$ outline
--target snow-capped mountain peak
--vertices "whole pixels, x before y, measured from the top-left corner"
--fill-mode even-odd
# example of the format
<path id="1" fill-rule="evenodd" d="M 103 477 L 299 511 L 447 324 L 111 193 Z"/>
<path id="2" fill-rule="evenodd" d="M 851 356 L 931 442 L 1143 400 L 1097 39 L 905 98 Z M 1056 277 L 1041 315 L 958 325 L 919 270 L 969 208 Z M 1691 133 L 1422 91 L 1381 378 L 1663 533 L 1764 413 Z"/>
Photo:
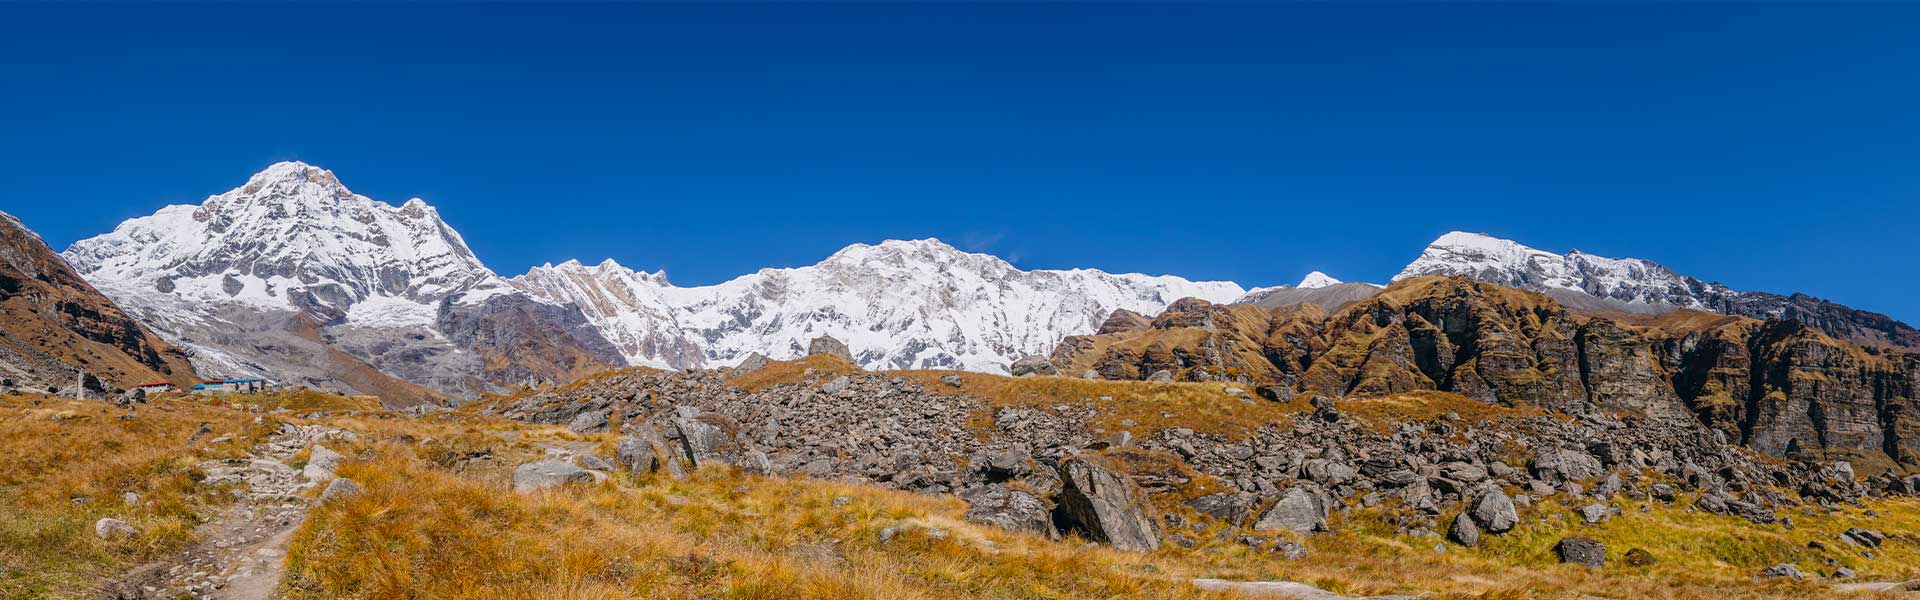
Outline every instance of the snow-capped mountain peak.
<path id="1" fill-rule="evenodd" d="M 1575 251 L 1562 255 L 1529 247 L 1519 243 L 1482 234 L 1455 231 L 1445 234 L 1426 247 L 1419 257 L 1394 277 L 1394 281 L 1422 275 L 1458 275 L 1507 286 L 1543 291 L 1560 290 L 1584 294 L 1623 305 L 1708 309 L 1733 291 L 1717 284 L 1705 283 L 1649 261 L 1634 258 L 1616 259 Z"/>
<path id="2" fill-rule="evenodd" d="M 273 164 L 231 191 L 208 198 L 198 206 L 171 205 L 153 215 L 129 220 L 107 234 L 74 243 L 63 255 L 91 281 L 114 296 L 174 296 L 177 301 L 153 300 L 160 304 L 245 304 L 263 308 L 293 308 L 329 321 L 352 320 L 357 306 L 370 301 L 381 308 L 364 317 L 421 321 L 439 300 L 456 294 L 510 289 L 488 270 L 432 206 L 417 198 L 397 207 L 350 192 L 331 171 L 292 161 Z M 415 305 L 418 309 L 398 310 L 395 301 Z"/>
<path id="3" fill-rule="evenodd" d="M 880 368 L 960 368 L 990 372 L 1023 355 L 1045 355 L 1060 338 L 1093 331 L 1115 308 L 1153 314 L 1181 297 L 1198 297 L 1223 303 L 1244 293 L 1237 284 L 1129 274 L 1115 275 L 1092 269 L 1022 271 L 996 256 L 962 251 L 935 238 L 849 245 L 811 267 L 766 269 L 711 286 L 677 287 L 667 282 L 663 272 L 644 273 L 617 266 L 586 267 L 576 264 L 537 268 L 512 281 L 517 287 L 552 302 L 576 304 L 634 364 L 681 367 L 733 364 L 749 353 L 760 352 L 777 358 L 800 356 L 811 337 L 829 334 L 848 343 L 859 363 Z"/>
<path id="4" fill-rule="evenodd" d="M 1338 284 L 1343 282 L 1319 271 L 1313 271 L 1306 275 L 1295 287 L 1299 289 L 1316 289 Z"/>

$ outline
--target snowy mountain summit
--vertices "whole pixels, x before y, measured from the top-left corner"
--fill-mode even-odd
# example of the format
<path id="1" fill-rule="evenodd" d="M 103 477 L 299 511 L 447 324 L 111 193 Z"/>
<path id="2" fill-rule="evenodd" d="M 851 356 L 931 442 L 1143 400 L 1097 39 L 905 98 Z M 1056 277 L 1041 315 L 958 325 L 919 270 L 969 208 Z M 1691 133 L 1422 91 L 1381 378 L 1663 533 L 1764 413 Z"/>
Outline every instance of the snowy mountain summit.
<path id="1" fill-rule="evenodd" d="M 140 309 L 166 310 L 166 304 L 247 305 L 258 308 L 300 310 L 326 323 L 353 322 L 370 325 L 431 325 L 439 300 L 461 293 L 510 291 L 505 282 L 486 268 L 434 208 L 417 198 L 397 207 L 350 192 L 332 172 L 299 162 L 281 162 L 253 176 L 242 187 L 208 198 L 202 205 L 171 205 L 150 216 L 128 220 L 110 233 L 73 244 L 63 255 L 94 284 Z"/>
<path id="2" fill-rule="evenodd" d="M 75 243 L 63 254 L 86 279 L 166 338 L 191 351 L 196 369 L 213 376 L 256 376 L 346 391 L 427 397 L 429 389 L 459 398 L 530 382 L 565 380 L 611 366 L 634 364 L 678 368 L 728 366 L 756 352 L 780 359 L 799 356 L 813 336 L 831 335 L 846 343 L 863 366 L 874 368 L 952 368 L 997 372 L 1019 357 L 1047 354 L 1065 336 L 1092 332 L 1117 308 L 1152 314 L 1184 296 L 1226 302 L 1244 293 L 1237 284 L 1078 269 L 1023 271 L 994 256 L 963 252 L 935 239 L 851 245 L 811 267 L 763 270 L 713 286 L 675 287 L 662 272 L 639 272 L 609 260 L 592 267 L 576 261 L 538 267 L 510 281 L 489 270 L 429 204 L 416 198 L 397 207 L 351 192 L 332 172 L 300 162 L 282 162 L 197 205 L 176 205 L 121 224 L 113 232 Z"/>
<path id="3" fill-rule="evenodd" d="M 1580 293 L 1620 308 L 1642 307 L 1653 310 L 1681 308 L 1713 310 L 1736 292 L 1724 286 L 1681 275 L 1661 265 L 1641 259 L 1614 259 L 1574 251 L 1561 255 L 1481 234 L 1455 231 L 1442 236 L 1426 247 L 1419 257 L 1403 269 L 1393 280 L 1425 275 L 1459 275 L 1496 284 L 1539 291 L 1559 291 Z"/>
<path id="4" fill-rule="evenodd" d="M 128 220 L 110 233 L 75 243 L 62 255 L 93 285 L 170 341 L 191 351 L 196 369 L 206 376 L 253 376 L 338 390 L 420 400 L 432 398 L 431 389 L 461 397 L 537 377 L 560 375 L 585 368 L 597 358 L 619 364 L 609 345 L 571 323 L 565 309 L 524 295 L 486 268 L 434 208 L 417 198 L 396 207 L 349 191 L 331 171 L 298 162 L 281 162 L 253 175 L 243 185 L 194 205 L 170 205 L 150 216 Z M 537 350 L 578 364 L 572 367 L 509 365 L 508 356 Z"/>
<path id="5" fill-rule="evenodd" d="M 1562 255 L 1482 234 L 1455 231 L 1443 235 L 1424 249 L 1420 256 L 1394 277 L 1394 281 L 1424 275 L 1449 275 L 1545 293 L 1570 308 L 1648 313 L 1688 309 L 1765 319 L 1778 318 L 1801 320 L 1834 336 L 1867 345 L 1920 349 L 1920 331 L 1885 315 L 1856 309 L 1806 295 L 1733 290 L 1718 283 L 1705 282 L 1644 259 L 1602 257 L 1574 250 Z"/>
<path id="6" fill-rule="evenodd" d="M 577 304 L 631 363 L 678 368 L 732 365 L 755 351 L 778 359 L 801 356 L 810 338 L 828 334 L 847 343 L 859 363 L 870 368 L 949 368 L 998 372 L 1013 359 L 1046 354 L 1065 336 L 1091 332 L 1117 308 L 1152 314 L 1184 296 L 1223 302 L 1239 297 L 1244 290 L 1231 282 L 1192 282 L 1178 277 L 1107 273 L 1091 269 L 1023 271 L 992 255 L 965 252 L 935 239 L 852 245 L 809 267 L 763 270 L 712 286 L 675 287 L 660 273 L 635 272 L 610 261 L 591 267 L 575 262 L 535 268 L 512 282 L 523 290 L 553 302 Z"/>
<path id="7" fill-rule="evenodd" d="M 1341 281 L 1325 274 L 1319 271 L 1313 271 L 1304 277 L 1295 287 L 1298 289 L 1315 289 L 1322 288 L 1342 283 Z"/>

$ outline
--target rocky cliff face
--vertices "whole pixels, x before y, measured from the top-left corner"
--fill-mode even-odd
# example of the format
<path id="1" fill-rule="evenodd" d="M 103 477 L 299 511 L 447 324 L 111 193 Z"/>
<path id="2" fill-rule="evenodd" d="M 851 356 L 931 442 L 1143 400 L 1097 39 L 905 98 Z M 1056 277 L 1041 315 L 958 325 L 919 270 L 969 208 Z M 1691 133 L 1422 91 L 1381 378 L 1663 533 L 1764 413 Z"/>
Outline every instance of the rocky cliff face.
<path id="1" fill-rule="evenodd" d="M 1393 280 L 1432 275 L 1464 276 L 1484 282 L 1545 293 L 1572 309 L 1588 312 L 1650 314 L 1686 309 L 1763 319 L 1785 319 L 1803 322 L 1832 336 L 1864 345 L 1920 350 L 1920 330 L 1880 313 L 1856 309 L 1802 294 L 1782 295 L 1763 292 L 1744 292 L 1681 274 L 1655 263 L 1640 259 L 1615 259 L 1573 251 L 1563 255 L 1539 250 L 1515 242 L 1474 233 L 1451 232 L 1435 240 Z"/>
<path id="2" fill-rule="evenodd" d="M 0 377 L 14 382 L 9 387 L 42 389 L 52 386 L 65 389 L 91 377 L 96 392 L 111 388 L 125 388 L 152 381 L 169 381 L 181 386 L 193 382 L 195 375 L 184 354 L 158 338 L 85 281 L 43 241 L 13 217 L 0 212 Z"/>
<path id="3" fill-rule="evenodd" d="M 1684 312 L 1622 321 L 1573 313 L 1545 295 L 1454 277 L 1422 277 L 1403 280 L 1376 296 L 1330 315 L 1298 309 L 1246 314 L 1187 300 L 1174 305 L 1148 329 L 1070 338 L 1052 358 L 1070 374 L 1091 370 L 1104 378 L 1141 379 L 1160 369 L 1186 380 L 1233 380 L 1330 397 L 1375 397 L 1424 390 L 1451 392 L 1493 404 L 1540 407 L 1569 414 L 1619 411 L 1665 421 L 1698 421 L 1751 448 L 1771 455 L 1845 458 L 1873 468 L 1920 463 L 1920 437 L 1915 437 L 1915 365 L 1920 355 L 1870 348 L 1839 340 L 1793 319 L 1759 320 Z"/>

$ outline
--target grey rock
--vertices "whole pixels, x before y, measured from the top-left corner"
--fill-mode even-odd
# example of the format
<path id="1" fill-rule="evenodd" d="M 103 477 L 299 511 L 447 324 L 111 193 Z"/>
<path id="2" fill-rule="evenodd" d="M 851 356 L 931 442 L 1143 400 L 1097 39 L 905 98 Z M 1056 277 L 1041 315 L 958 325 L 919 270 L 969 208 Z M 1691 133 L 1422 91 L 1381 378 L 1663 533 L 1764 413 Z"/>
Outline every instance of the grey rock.
<path id="1" fill-rule="evenodd" d="M 1021 358 L 1013 362 L 1010 367 L 1011 374 L 1016 377 L 1047 375 L 1056 375 L 1059 371 L 1046 357 L 1035 355 Z"/>
<path id="2" fill-rule="evenodd" d="M 328 484 L 319 497 L 321 504 L 356 496 L 364 492 L 364 488 L 349 478 L 335 478 Z"/>
<path id="3" fill-rule="evenodd" d="M 1170 371 L 1162 369 L 1154 372 L 1147 377 L 1145 381 L 1154 382 L 1168 383 L 1173 382 L 1173 376 Z"/>
<path id="4" fill-rule="evenodd" d="M 1261 515 L 1252 527 L 1263 530 L 1286 530 L 1301 534 L 1307 534 L 1326 531 L 1328 527 L 1327 522 L 1331 504 L 1324 494 L 1305 485 L 1300 485 L 1287 490 L 1276 503 Z"/>
<path id="5" fill-rule="evenodd" d="M 1562 483 L 1601 477 L 1603 467 L 1598 459 L 1582 450 L 1563 448 L 1543 451 L 1536 455 L 1529 463 L 1529 470 L 1537 478 L 1554 483 Z"/>
<path id="6" fill-rule="evenodd" d="M 1464 546 L 1470 547 L 1477 546 L 1481 536 L 1480 528 L 1468 514 L 1462 513 L 1454 518 L 1448 532 L 1449 538 Z"/>
<path id="7" fill-rule="evenodd" d="M 577 459 L 578 465 L 589 470 L 606 471 L 612 471 L 616 469 L 615 465 L 598 456 L 590 454 L 582 454 Z"/>
<path id="8" fill-rule="evenodd" d="M 594 479 L 591 473 L 570 463 L 558 460 L 546 460 L 521 465 L 515 471 L 513 481 L 514 491 L 525 493 L 572 483 L 591 483 Z"/>
<path id="9" fill-rule="evenodd" d="M 1029 493 L 999 485 L 992 485 L 965 496 L 969 506 L 963 518 L 968 521 L 1014 531 L 1033 533 L 1056 539 L 1060 536 L 1051 519 L 1051 509 L 1043 500 Z"/>
<path id="10" fill-rule="evenodd" d="M 1266 400 L 1283 403 L 1290 402 L 1295 398 L 1295 389 L 1289 386 L 1272 385 L 1270 386 L 1263 386 L 1255 388 L 1256 395 Z"/>
<path id="11" fill-rule="evenodd" d="M 1158 549 L 1160 542 L 1155 509 L 1147 498 L 1146 492 L 1124 475 L 1078 455 L 1061 460 L 1057 469 L 1063 485 L 1058 498 L 1059 510 L 1066 521 L 1092 539 L 1106 542 L 1120 549 L 1146 551 Z"/>
<path id="12" fill-rule="evenodd" d="M 1608 506 L 1595 503 L 1581 507 L 1577 511 L 1585 522 L 1589 524 L 1597 524 L 1605 521 L 1609 519 L 1613 516 L 1614 512 L 1612 508 Z"/>
<path id="13" fill-rule="evenodd" d="M 1562 539 L 1553 547 L 1556 555 L 1562 563 L 1579 564 L 1592 569 L 1598 569 L 1604 566 L 1606 555 L 1606 549 L 1603 543 L 1589 538 L 1575 536 Z"/>
<path id="14" fill-rule="evenodd" d="M 590 433 L 606 431 L 609 427 L 609 411 L 594 411 L 582 412 L 570 421 L 568 425 L 569 430 L 578 433 Z"/>
<path id="15" fill-rule="evenodd" d="M 1877 548 L 1886 540 L 1886 536 L 1880 532 L 1874 530 L 1858 528 L 1850 528 L 1841 534 L 1841 538 L 1854 544 L 1869 548 Z"/>
<path id="16" fill-rule="evenodd" d="M 941 377 L 940 381 L 945 384 L 952 387 L 960 387 L 964 381 L 959 374 L 948 374 Z"/>
<path id="17" fill-rule="evenodd" d="M 762 354 L 754 351 L 734 367 L 734 374 L 742 374 L 752 372 L 764 367 L 771 362 L 769 358 Z"/>
<path id="18" fill-rule="evenodd" d="M 810 340 L 807 355 L 825 355 L 834 356 L 851 363 L 853 358 L 847 346 L 842 342 L 830 336 L 821 336 Z"/>
<path id="19" fill-rule="evenodd" d="M 1511 498 L 1498 489 L 1490 489 L 1480 495 L 1473 503 L 1469 513 L 1477 524 L 1486 531 L 1497 534 L 1511 530 L 1519 521 L 1517 510 Z"/>
<path id="20" fill-rule="evenodd" d="M 841 375 L 829 381 L 821 386 L 821 392 L 828 394 L 837 394 L 846 389 L 851 385 L 852 381 L 850 377 L 845 375 Z"/>
<path id="21" fill-rule="evenodd" d="M 1213 517 L 1232 526 L 1239 526 L 1250 516 L 1253 505 L 1253 496 L 1242 493 L 1216 493 L 1199 497 L 1189 502 L 1188 506 L 1201 514 Z"/>
<path id="22" fill-rule="evenodd" d="M 101 518 L 94 524 L 94 532 L 97 537 L 104 540 L 112 540 L 117 538 L 137 536 L 139 531 L 126 522 L 112 518 Z"/>
<path id="23" fill-rule="evenodd" d="M 310 451 L 309 458 L 302 471 L 302 475 L 309 481 L 320 481 L 335 476 L 338 465 L 345 460 L 344 456 L 332 450 L 320 445 L 314 445 Z"/>
<path id="24" fill-rule="evenodd" d="M 1800 580 L 1804 579 L 1804 575 L 1795 565 L 1788 563 L 1781 563 L 1769 567 L 1761 573 L 1761 578 L 1772 579 L 1783 579 Z"/>
<path id="25" fill-rule="evenodd" d="M 1459 482 L 1471 484 L 1486 480 L 1489 474 L 1485 468 L 1468 462 L 1455 461 L 1441 464 L 1439 472 L 1441 476 Z"/>

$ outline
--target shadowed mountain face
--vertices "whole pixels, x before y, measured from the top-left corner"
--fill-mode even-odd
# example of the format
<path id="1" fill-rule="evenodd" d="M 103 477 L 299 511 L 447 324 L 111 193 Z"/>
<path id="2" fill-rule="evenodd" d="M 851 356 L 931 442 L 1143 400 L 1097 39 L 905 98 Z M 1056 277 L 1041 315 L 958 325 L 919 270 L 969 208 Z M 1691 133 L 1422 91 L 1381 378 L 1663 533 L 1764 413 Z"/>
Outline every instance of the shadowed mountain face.
<path id="1" fill-rule="evenodd" d="M 1313 304 L 1270 310 L 1244 305 L 1219 306 L 1196 300 L 1177 302 L 1146 327 L 1068 338 L 1051 357 L 1066 373 L 1097 372 L 1102 378 L 1141 379 L 1161 370 L 1183 380 L 1226 380 L 1275 386 L 1274 393 L 1366 398 L 1420 390 L 1448 391 L 1495 404 L 1538 406 L 1562 412 L 1622 411 L 1666 419 L 1696 419 L 1757 450 L 1774 455 L 1848 458 L 1873 469 L 1920 462 L 1920 355 L 1871 347 L 1840 340 L 1796 319 L 1761 320 L 1688 311 L 1615 319 L 1572 312 L 1546 295 L 1454 277 L 1405 278 L 1380 294 L 1328 315 Z"/>
<path id="2" fill-rule="evenodd" d="M 126 388 L 153 381 L 168 381 L 178 385 L 191 383 L 196 377 L 184 354 L 159 339 L 86 282 L 39 238 L 11 216 L 0 212 L 0 377 L 13 381 L 16 387 L 43 389 L 52 385 L 66 390 L 79 380 L 101 392 L 111 388 Z"/>

